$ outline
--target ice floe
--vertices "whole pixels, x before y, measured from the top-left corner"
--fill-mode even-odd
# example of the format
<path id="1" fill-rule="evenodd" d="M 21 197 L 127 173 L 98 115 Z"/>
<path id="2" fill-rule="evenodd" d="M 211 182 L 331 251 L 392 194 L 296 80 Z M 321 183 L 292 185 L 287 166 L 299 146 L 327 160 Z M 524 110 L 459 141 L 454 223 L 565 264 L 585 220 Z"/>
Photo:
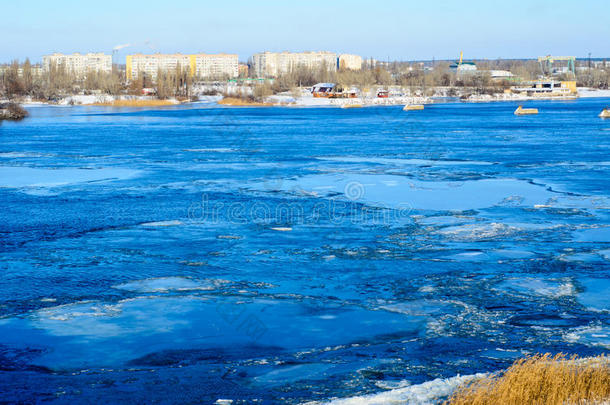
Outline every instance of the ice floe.
<path id="1" fill-rule="evenodd" d="M 583 344 L 588 346 L 599 347 L 610 349 L 610 327 L 597 324 L 597 325 L 586 326 L 574 329 L 564 335 L 564 338 L 567 342 Z"/>
<path id="2" fill-rule="evenodd" d="M 517 231 L 517 228 L 501 223 L 484 223 L 480 224 L 470 224 L 448 227 L 440 229 L 437 233 L 444 236 L 452 239 L 469 240 L 474 240 L 495 238 L 509 235 Z"/>
<path id="3" fill-rule="evenodd" d="M 605 226 L 603 227 L 597 227 L 584 230 L 579 230 L 574 233 L 574 240 L 581 242 L 610 242 L 610 227 Z"/>
<path id="4" fill-rule="evenodd" d="M 34 363 L 56 369 L 120 365 L 153 353 L 163 356 L 164 351 L 179 347 L 183 350 L 207 348 L 217 350 L 252 350 L 251 357 L 260 356 L 263 349 L 272 351 L 285 350 L 293 352 L 331 347 L 348 342 L 376 341 L 377 336 L 388 334 L 411 336 L 420 332 L 424 323 L 421 317 L 344 305 L 320 305 L 310 300 L 239 298 L 192 295 L 147 296 L 125 299 L 115 303 L 93 302 L 82 302 L 37 310 L 27 316 L 0 319 L 0 333 L 3 337 L 3 343 L 18 348 L 44 345 L 44 349 Z M 186 288 L 199 288 L 198 283 L 180 278 L 125 283 L 116 287 L 146 293 Z M 255 342 L 260 346 L 253 348 Z"/>
<path id="5" fill-rule="evenodd" d="M 182 225 L 183 224 L 181 221 L 177 220 L 169 220 L 165 221 L 159 221 L 142 223 L 141 225 L 147 227 L 165 227 Z"/>
<path id="6" fill-rule="evenodd" d="M 347 156 L 334 156 L 332 157 L 318 157 L 317 160 L 351 163 L 374 163 L 386 165 L 405 165 L 428 166 L 482 166 L 496 164 L 492 162 L 460 160 L 439 160 L 423 159 L 407 158 L 403 159 L 397 158 L 371 157 Z"/>
<path id="7" fill-rule="evenodd" d="M 606 278 L 580 278 L 578 281 L 583 290 L 579 293 L 577 298 L 580 303 L 588 309 L 596 311 L 610 311 L 610 279 Z"/>
<path id="8" fill-rule="evenodd" d="M 308 175 L 292 180 L 286 180 L 279 184 L 279 191 L 312 195 L 331 196 L 338 193 L 343 194 L 350 200 L 388 208 L 409 208 L 425 210 L 464 210 L 484 208 L 500 205 L 509 197 L 519 196 L 518 205 L 531 206 L 544 203 L 555 195 L 544 187 L 523 180 L 511 179 L 493 179 L 471 180 L 459 182 L 447 181 L 422 181 L 403 176 L 393 175 L 349 174 L 317 174 Z M 262 184 L 254 184 L 253 189 L 271 191 Z"/>
<path id="9" fill-rule="evenodd" d="M 11 188 L 34 187 L 51 187 L 64 186 L 73 184 L 113 180 L 122 180 L 131 178 L 137 176 L 140 172 L 137 170 L 114 168 L 85 169 L 81 168 L 57 168 L 59 169 L 4 166 L 0 168 L 0 187 Z"/>
<path id="10" fill-rule="evenodd" d="M 421 405 L 436 404 L 450 396 L 456 388 L 462 384 L 467 383 L 477 378 L 482 378 L 487 375 L 480 373 L 474 375 L 456 376 L 445 379 L 440 378 L 420 384 L 394 389 L 380 393 L 332 400 L 326 403 L 328 405 Z"/>
<path id="11" fill-rule="evenodd" d="M 222 284 L 223 282 L 217 280 L 213 282 L 207 281 L 199 281 L 183 277 L 166 277 L 162 278 L 154 278 L 134 281 L 113 286 L 113 288 L 129 291 L 143 293 L 154 293 L 176 291 L 212 290 L 218 285 Z"/>
<path id="12" fill-rule="evenodd" d="M 531 294 L 555 298 L 574 295 L 576 291 L 575 287 L 571 279 L 566 278 L 562 279 L 544 279 L 529 277 L 519 277 L 517 278 L 509 278 L 499 284 L 496 288 L 502 290 L 506 290 L 528 295 Z"/>

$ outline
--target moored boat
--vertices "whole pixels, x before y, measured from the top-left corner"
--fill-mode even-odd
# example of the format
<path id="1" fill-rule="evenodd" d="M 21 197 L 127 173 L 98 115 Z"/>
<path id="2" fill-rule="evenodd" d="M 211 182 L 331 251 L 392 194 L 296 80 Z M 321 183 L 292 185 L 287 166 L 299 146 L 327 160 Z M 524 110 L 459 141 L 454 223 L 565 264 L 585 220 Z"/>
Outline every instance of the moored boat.
<path id="1" fill-rule="evenodd" d="M 411 111 L 420 110 L 424 110 L 424 105 L 420 104 L 408 104 L 404 106 L 403 111 Z"/>
<path id="2" fill-rule="evenodd" d="M 538 109 L 536 108 L 524 108 L 520 105 L 514 112 L 515 115 L 533 115 L 538 114 Z"/>
<path id="3" fill-rule="evenodd" d="M 599 115 L 600 118 L 610 118 L 610 108 L 606 108 L 602 110 L 602 111 Z"/>

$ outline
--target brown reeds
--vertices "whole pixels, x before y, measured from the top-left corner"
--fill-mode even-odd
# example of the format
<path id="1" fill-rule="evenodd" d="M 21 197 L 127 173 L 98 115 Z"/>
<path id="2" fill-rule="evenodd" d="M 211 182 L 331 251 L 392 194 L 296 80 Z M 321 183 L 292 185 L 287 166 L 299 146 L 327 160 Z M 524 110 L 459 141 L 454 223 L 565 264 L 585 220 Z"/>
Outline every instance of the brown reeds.
<path id="1" fill-rule="evenodd" d="M 163 106 L 174 105 L 178 102 L 171 100 L 147 99 L 133 99 L 131 100 L 115 100 L 110 102 L 95 103 L 91 105 L 100 106 L 128 107 L 148 107 Z"/>
<path id="2" fill-rule="evenodd" d="M 603 355 L 597 357 L 581 358 L 577 356 L 567 357 L 561 353 L 554 356 L 548 354 L 532 356 L 517 360 L 511 367 L 504 371 L 484 378 L 475 380 L 458 388 L 445 404 L 452 405 L 494 405 L 559 404 L 563 405 L 572 404 L 585 405 L 601 404 L 610 399 L 610 358 Z"/>
<path id="3" fill-rule="evenodd" d="M 261 102 L 245 99 L 233 97 L 226 97 L 217 102 L 218 104 L 230 106 L 264 106 L 266 107 L 274 105 L 270 103 Z"/>

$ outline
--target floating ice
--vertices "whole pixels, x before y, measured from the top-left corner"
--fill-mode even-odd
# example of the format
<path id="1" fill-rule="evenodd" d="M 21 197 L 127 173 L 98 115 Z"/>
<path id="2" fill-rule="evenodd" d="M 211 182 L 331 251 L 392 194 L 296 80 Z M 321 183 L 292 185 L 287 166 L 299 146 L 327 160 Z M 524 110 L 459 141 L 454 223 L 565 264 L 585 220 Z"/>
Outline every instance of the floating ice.
<path id="1" fill-rule="evenodd" d="M 603 257 L 604 259 L 609 260 L 610 260 L 610 249 L 606 249 L 602 250 L 599 250 L 597 253 Z"/>
<path id="2" fill-rule="evenodd" d="M 337 193 L 345 194 L 352 201 L 390 208 L 410 208 L 428 210 L 465 210 L 491 207 L 502 204 L 507 198 L 519 196 L 518 205 L 531 206 L 544 203 L 555 195 L 544 187 L 523 180 L 509 179 L 489 179 L 458 182 L 438 181 L 422 181 L 396 175 L 340 174 L 307 175 L 293 180 L 284 180 L 276 191 L 314 194 L 330 196 Z M 270 191 L 262 184 L 254 184 L 254 189 Z M 356 198 L 349 193 L 358 185 Z"/>
<path id="3" fill-rule="evenodd" d="M 542 279 L 530 277 L 520 277 L 518 278 L 510 278 L 504 281 L 497 286 L 498 289 L 512 291 L 523 294 L 532 294 L 554 298 L 575 295 L 575 287 L 570 279 Z"/>
<path id="4" fill-rule="evenodd" d="M 20 152 L 14 151 L 16 152 L 6 152 L 0 153 L 0 158 L 29 158 L 50 157 L 54 155 L 52 154 L 43 153 L 37 152 L 31 152 L 23 151 L 25 152 Z"/>
<path id="5" fill-rule="evenodd" d="M 184 149 L 184 151 L 191 152 L 209 152 L 226 153 L 235 152 L 239 150 L 232 148 L 190 148 L 188 149 Z"/>
<path id="6" fill-rule="evenodd" d="M 189 278 L 179 277 L 165 277 L 163 278 L 156 278 L 134 281 L 114 286 L 113 288 L 129 291 L 142 293 L 147 292 L 153 293 L 175 291 L 209 290 L 213 290 L 215 288 L 215 284 L 208 282 L 202 282 L 193 280 Z"/>
<path id="7" fill-rule="evenodd" d="M 153 354 L 162 358 L 165 352 L 178 348 L 187 353 L 190 349 L 205 350 L 242 350 L 246 356 L 261 357 L 262 350 L 295 352 L 301 350 L 321 349 L 351 342 L 376 341 L 378 335 L 392 334 L 409 336 L 416 335 L 424 325 L 423 319 L 405 314 L 366 309 L 356 306 L 321 304 L 308 300 L 267 299 L 163 295 L 127 299 L 111 304 L 99 302 L 84 302 L 38 310 L 28 316 L 0 319 L 0 334 L 3 338 L 3 343 L 18 348 L 44 345 L 45 350 L 32 362 L 56 369 L 111 366 L 120 365 Z M 165 290 L 172 288 L 198 288 L 196 282 L 178 278 L 127 283 L 119 287 L 143 292 Z"/>
<path id="8" fill-rule="evenodd" d="M 488 256 L 483 252 L 479 251 L 472 251 L 468 252 L 464 252 L 451 255 L 446 258 L 458 261 L 481 261 L 488 260 Z"/>
<path id="9" fill-rule="evenodd" d="M 77 168 L 47 169 L 24 167 L 0 167 L 0 187 L 10 188 L 33 187 L 50 187 L 63 186 L 73 184 L 99 181 L 120 180 L 131 178 L 139 174 L 137 170 L 114 168 L 87 169 Z"/>
<path id="10" fill-rule="evenodd" d="M 576 241 L 585 242 L 610 242 L 610 227 L 601 227 L 588 229 L 575 232 L 574 236 Z"/>
<path id="11" fill-rule="evenodd" d="M 602 259 L 599 255 L 592 253 L 577 253 L 573 254 L 560 256 L 560 260 L 572 262 L 594 262 L 601 261 Z"/>
<path id="12" fill-rule="evenodd" d="M 477 378 L 482 378 L 487 375 L 479 373 L 474 375 L 457 376 L 446 379 L 437 379 L 420 384 L 409 386 L 375 394 L 332 400 L 327 405 L 371 405 L 394 404 L 425 405 L 438 403 L 452 394 L 455 389 L 462 384 L 469 382 Z"/>
<path id="13" fill-rule="evenodd" d="M 575 329 L 565 334 L 565 340 L 571 343 L 578 343 L 590 346 L 596 346 L 603 347 L 610 350 L 610 328 L 606 326 L 596 325 L 592 326 L 587 326 Z"/>
<path id="14" fill-rule="evenodd" d="M 585 289 L 578 294 L 578 300 L 581 304 L 589 309 L 600 311 L 610 311 L 610 279 L 604 278 L 586 278 L 582 279 L 579 279 L 579 284 Z"/>
<path id="15" fill-rule="evenodd" d="M 90 317 L 111 316 L 116 314 L 121 311 L 117 306 L 104 304 L 96 301 L 84 301 L 79 303 L 68 304 L 42 309 L 37 313 L 38 319 L 47 319 L 57 321 L 64 321 L 71 320 L 78 317 Z"/>
<path id="16" fill-rule="evenodd" d="M 485 223 L 481 224 L 468 224 L 443 228 L 436 233 L 452 239 L 465 240 L 474 240 L 494 238 L 501 236 L 507 236 L 515 232 L 517 229 L 508 225 L 499 223 Z"/>
<path id="17" fill-rule="evenodd" d="M 404 159 L 394 158 L 372 157 L 344 156 L 336 156 L 332 157 L 318 157 L 319 160 L 352 163 L 374 163 L 386 165 L 406 165 L 429 166 L 470 166 L 493 165 L 493 162 L 460 160 L 442 160 L 420 159 Z"/>
<path id="18" fill-rule="evenodd" d="M 142 226 L 151 227 L 161 227 L 176 226 L 184 224 L 181 221 L 177 220 L 169 220 L 167 221 L 160 221 L 143 223 L 141 224 Z"/>
<path id="19" fill-rule="evenodd" d="M 446 302 L 434 300 L 425 300 L 417 300 L 397 303 L 381 306 L 380 309 L 414 316 L 431 316 L 443 314 L 454 313 L 459 309 L 463 309 L 455 302 Z"/>

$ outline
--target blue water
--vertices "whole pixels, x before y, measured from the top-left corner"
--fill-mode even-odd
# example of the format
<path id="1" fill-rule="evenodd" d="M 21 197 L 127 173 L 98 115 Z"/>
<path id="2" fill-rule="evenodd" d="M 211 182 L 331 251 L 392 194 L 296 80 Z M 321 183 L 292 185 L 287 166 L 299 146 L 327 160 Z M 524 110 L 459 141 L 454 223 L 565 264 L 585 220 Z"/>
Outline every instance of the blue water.
<path id="1" fill-rule="evenodd" d="M 609 99 L 528 102 L 541 111 L 537 116 L 514 117 L 515 103 L 434 104 L 419 112 L 403 112 L 399 106 L 356 109 L 304 108 L 226 108 L 204 104 L 150 110 L 95 107 L 35 107 L 23 122 L 2 122 L 0 130 L 0 401 L 212 403 L 218 399 L 232 399 L 236 403 L 303 403 L 380 392 L 398 382 L 416 384 L 439 378 L 499 370 L 520 356 L 535 352 L 564 352 L 586 355 L 606 353 L 610 344 L 610 121 L 596 117 Z"/>

